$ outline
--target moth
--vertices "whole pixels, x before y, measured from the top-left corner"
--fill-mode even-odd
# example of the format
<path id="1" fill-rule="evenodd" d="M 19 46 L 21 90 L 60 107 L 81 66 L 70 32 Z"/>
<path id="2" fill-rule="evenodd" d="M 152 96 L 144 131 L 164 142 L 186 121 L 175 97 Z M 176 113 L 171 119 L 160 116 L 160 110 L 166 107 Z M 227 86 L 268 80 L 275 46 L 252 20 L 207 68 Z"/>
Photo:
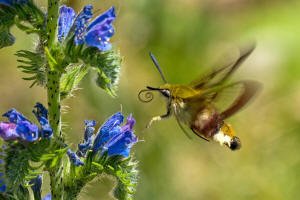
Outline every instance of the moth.
<path id="1" fill-rule="evenodd" d="M 164 75 L 155 58 L 150 51 L 150 56 L 153 62 L 160 73 L 164 84 L 159 87 L 154 87 L 148 86 L 144 89 L 140 91 L 138 97 L 141 102 L 149 102 L 153 99 L 153 95 L 152 91 L 158 91 L 167 100 L 167 112 L 163 115 L 153 117 L 148 124 L 147 127 L 148 129 L 154 121 L 162 120 L 174 115 L 179 126 L 186 135 L 190 137 L 188 132 L 185 127 L 188 127 L 194 134 L 207 141 L 216 141 L 222 146 L 224 145 L 228 147 L 232 150 L 237 150 L 241 148 L 241 141 L 236 135 L 231 125 L 226 122 L 226 119 L 232 116 L 249 102 L 262 87 L 262 86 L 259 82 L 251 80 L 243 80 L 231 83 L 228 80 L 232 75 L 242 64 L 254 50 L 254 45 L 250 45 L 252 46 L 245 49 L 240 49 L 240 56 L 232 63 L 226 66 L 219 68 L 196 80 L 187 85 L 177 84 L 169 84 L 166 80 Z"/>

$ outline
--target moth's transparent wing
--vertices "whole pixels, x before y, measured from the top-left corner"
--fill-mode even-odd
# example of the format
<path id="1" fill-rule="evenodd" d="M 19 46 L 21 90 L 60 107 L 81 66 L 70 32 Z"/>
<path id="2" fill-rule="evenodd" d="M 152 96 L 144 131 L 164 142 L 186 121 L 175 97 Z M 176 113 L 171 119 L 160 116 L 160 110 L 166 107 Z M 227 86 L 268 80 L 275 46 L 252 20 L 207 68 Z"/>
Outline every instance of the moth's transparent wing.
<path id="1" fill-rule="evenodd" d="M 261 89 L 262 85 L 255 81 L 245 80 L 222 86 L 219 85 L 209 88 L 202 93 L 198 95 L 184 99 L 184 101 L 188 103 L 194 104 L 196 103 L 200 105 L 204 102 L 208 103 L 216 108 L 222 119 L 226 119 L 234 114 L 242 108 L 254 97 L 257 92 Z"/>
<path id="2" fill-rule="evenodd" d="M 190 83 L 191 84 L 189 85 L 195 89 L 203 89 L 213 87 L 220 84 L 223 84 L 241 65 L 253 51 L 255 47 L 255 44 L 252 44 L 248 46 L 243 48 L 240 48 L 240 55 L 238 59 L 234 62 L 224 67 L 219 68 L 204 76 L 197 80 Z"/>

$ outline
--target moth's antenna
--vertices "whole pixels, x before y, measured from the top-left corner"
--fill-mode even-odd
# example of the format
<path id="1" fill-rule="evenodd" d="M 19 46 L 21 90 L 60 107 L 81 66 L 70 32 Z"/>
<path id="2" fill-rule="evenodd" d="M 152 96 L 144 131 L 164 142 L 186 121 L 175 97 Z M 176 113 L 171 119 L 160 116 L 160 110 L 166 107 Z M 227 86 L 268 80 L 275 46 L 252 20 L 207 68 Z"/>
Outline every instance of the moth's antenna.
<path id="1" fill-rule="evenodd" d="M 156 60 L 154 56 L 150 51 L 149 54 L 153 62 L 160 73 L 162 78 L 165 83 L 167 83 L 167 82 L 162 71 L 161 70 L 160 66 L 159 66 L 157 61 Z"/>

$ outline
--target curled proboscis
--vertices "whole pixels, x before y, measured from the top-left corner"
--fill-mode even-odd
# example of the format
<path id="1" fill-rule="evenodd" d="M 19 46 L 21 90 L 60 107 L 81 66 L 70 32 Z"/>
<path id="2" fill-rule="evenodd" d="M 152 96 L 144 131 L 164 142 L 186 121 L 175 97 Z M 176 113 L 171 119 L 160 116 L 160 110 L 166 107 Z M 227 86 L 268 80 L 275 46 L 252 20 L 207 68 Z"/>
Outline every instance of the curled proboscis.
<path id="1" fill-rule="evenodd" d="M 153 92 L 150 91 L 152 90 L 144 89 L 140 91 L 138 95 L 138 98 L 141 102 L 146 103 L 150 102 L 152 101 L 154 97 Z"/>

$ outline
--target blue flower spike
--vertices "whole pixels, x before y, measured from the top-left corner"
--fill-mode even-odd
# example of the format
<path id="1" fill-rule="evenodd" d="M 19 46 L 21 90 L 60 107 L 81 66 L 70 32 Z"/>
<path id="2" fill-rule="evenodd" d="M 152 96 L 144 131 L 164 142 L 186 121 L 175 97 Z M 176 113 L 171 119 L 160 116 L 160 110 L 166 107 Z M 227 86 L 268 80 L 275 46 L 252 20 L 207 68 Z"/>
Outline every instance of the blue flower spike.
<path id="1" fill-rule="evenodd" d="M 62 42 L 62 40 L 66 38 L 74 22 L 74 20 L 76 16 L 76 14 L 73 8 L 63 5 L 62 7 L 61 5 L 59 12 L 58 27 L 58 41 L 61 42 Z"/>
<path id="2" fill-rule="evenodd" d="M 101 153 L 108 152 L 108 156 L 120 155 L 125 157 L 129 157 L 130 151 L 132 147 L 138 140 L 136 136 L 134 134 L 132 129 L 135 123 L 135 121 L 131 114 L 128 116 L 126 124 L 122 127 L 120 127 L 123 121 L 124 116 L 119 112 L 109 118 L 100 129 L 98 133 L 94 142 L 94 153 L 97 153 L 101 149 Z"/>
<path id="3" fill-rule="evenodd" d="M 42 104 L 38 103 L 37 103 L 35 107 L 37 109 L 32 111 L 36 117 L 41 125 L 41 129 L 39 131 L 39 127 L 35 124 L 31 122 L 25 117 L 16 110 L 12 108 L 7 112 L 3 115 L 3 116 L 8 118 L 9 122 L 0 122 L 0 137 L 5 140 L 14 140 L 12 139 L 20 138 L 21 140 L 30 142 L 37 141 L 40 135 L 44 138 L 51 138 L 53 133 L 52 129 L 49 124 L 47 119 L 48 115 L 48 111 L 47 110 Z"/>
<path id="4" fill-rule="evenodd" d="M 64 5 L 60 9 L 60 13 L 58 27 L 58 38 L 59 42 L 66 38 L 69 32 L 73 32 L 75 28 L 75 34 L 74 41 L 76 45 L 80 45 L 85 44 L 86 46 L 98 48 L 101 51 L 105 51 L 110 50 L 112 46 L 109 42 L 110 38 L 114 35 L 114 28 L 112 24 L 115 20 L 116 16 L 114 7 L 112 7 L 105 12 L 101 15 L 96 18 L 89 24 L 89 20 L 93 17 L 92 9 L 93 9 L 92 5 L 88 4 L 82 10 L 75 19 L 75 13 L 73 9 Z M 74 25 L 74 29 L 72 28 Z"/>
<path id="5" fill-rule="evenodd" d="M 84 136 L 84 142 L 79 144 L 78 143 L 78 148 L 77 155 L 80 157 L 84 157 L 86 156 L 86 152 L 92 148 L 93 146 L 92 142 L 93 142 L 94 137 L 93 134 L 95 130 L 96 121 L 92 120 L 85 120 L 85 126 L 86 124 Z"/>
<path id="6" fill-rule="evenodd" d="M 71 162 L 76 166 L 83 166 L 84 164 L 76 154 L 77 153 L 72 152 L 71 149 L 68 149 L 67 154 L 68 155 Z"/>

